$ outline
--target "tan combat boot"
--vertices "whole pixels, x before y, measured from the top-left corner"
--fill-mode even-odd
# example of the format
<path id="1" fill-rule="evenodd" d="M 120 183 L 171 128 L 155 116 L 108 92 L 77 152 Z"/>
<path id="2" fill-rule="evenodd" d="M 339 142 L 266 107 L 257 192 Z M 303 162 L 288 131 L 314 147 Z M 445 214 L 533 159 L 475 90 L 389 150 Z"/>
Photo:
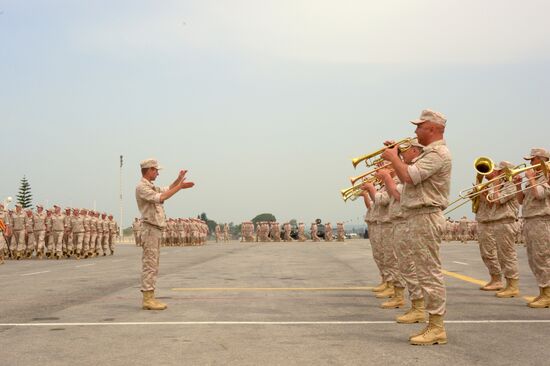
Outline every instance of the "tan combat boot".
<path id="1" fill-rule="evenodd" d="M 424 299 L 420 298 L 421 299 L 411 300 L 411 309 L 409 310 L 403 315 L 396 318 L 397 323 L 406 324 L 412 324 L 426 321 Z"/>
<path id="2" fill-rule="evenodd" d="M 167 308 L 167 305 L 156 300 L 154 296 L 154 292 L 155 291 L 152 290 L 148 291 L 143 291 L 143 303 L 142 308 L 145 310 L 163 310 Z"/>
<path id="3" fill-rule="evenodd" d="M 495 295 L 500 298 L 511 298 L 516 297 L 520 295 L 519 286 L 518 287 L 519 280 L 517 279 L 512 279 L 506 278 L 507 285 L 505 289 L 496 293 Z"/>
<path id="4" fill-rule="evenodd" d="M 534 308 L 546 308 L 550 307 L 550 286 L 548 286 L 544 288 L 540 288 L 541 295 L 540 295 L 532 302 L 528 304 L 529 307 Z"/>
<path id="5" fill-rule="evenodd" d="M 394 287 L 394 295 L 393 299 L 390 300 L 381 304 L 381 308 L 386 309 L 394 309 L 403 307 L 405 305 L 404 292 L 404 288 L 400 287 Z"/>
<path id="6" fill-rule="evenodd" d="M 372 289 L 372 292 L 381 292 L 387 288 L 387 283 L 384 281 L 383 280 L 380 284 Z"/>
<path id="7" fill-rule="evenodd" d="M 487 284 L 480 288 L 480 290 L 487 291 L 498 291 L 503 289 L 503 284 L 500 275 L 491 275 L 491 279 Z"/>
<path id="8" fill-rule="evenodd" d="M 447 342 L 447 338 L 446 333 L 443 322 L 443 316 L 439 315 L 434 315 L 430 314 L 429 319 L 429 323 L 427 327 L 422 334 L 417 335 L 410 338 L 410 344 L 415 345 L 423 345 L 446 344 Z"/>
<path id="9" fill-rule="evenodd" d="M 376 298 L 390 298 L 394 296 L 394 288 L 393 283 L 389 282 L 387 282 L 386 285 L 386 289 L 376 294 Z"/>

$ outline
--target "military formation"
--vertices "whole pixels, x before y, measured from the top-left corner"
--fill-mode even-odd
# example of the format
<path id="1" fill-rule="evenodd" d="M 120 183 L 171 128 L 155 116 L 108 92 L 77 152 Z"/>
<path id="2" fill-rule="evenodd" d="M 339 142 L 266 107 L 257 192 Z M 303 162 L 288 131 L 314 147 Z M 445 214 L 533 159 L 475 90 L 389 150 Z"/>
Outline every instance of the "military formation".
<path id="1" fill-rule="evenodd" d="M 65 258 L 81 259 L 114 254 L 116 240 L 119 235 L 119 227 L 112 215 L 91 210 L 75 208 L 67 208 L 62 212 L 61 207 L 56 205 L 51 209 L 44 210 L 42 205 L 37 205 L 36 210 L 24 209 L 20 203 L 15 205 L 15 210 L 6 210 L 4 205 L 0 202 L 0 219 L 2 223 L 2 234 L 0 238 L 0 264 L 4 262 L 4 258 L 18 260 L 36 258 L 58 259 Z"/>
<path id="2" fill-rule="evenodd" d="M 209 233 L 208 225 L 202 220 L 195 218 L 166 218 L 166 226 L 162 228 L 161 235 L 161 246 L 200 246 L 206 244 Z M 144 228 L 142 219 L 135 218 L 132 227 L 136 246 L 142 246 L 143 239 L 142 236 L 142 232 Z"/>
<path id="3" fill-rule="evenodd" d="M 309 237 L 306 233 L 305 224 L 302 222 L 298 223 L 297 227 L 292 227 L 291 223 L 287 222 L 282 225 L 275 221 L 260 221 L 255 224 L 251 221 L 246 221 L 241 224 L 241 242 L 295 242 L 293 241 L 303 242 L 310 240 L 314 242 L 319 242 L 322 240 L 328 242 L 334 241 L 345 242 L 345 229 L 343 223 L 337 223 L 336 235 L 335 236 L 330 222 L 324 225 L 324 234 L 319 236 L 319 225 L 316 221 L 310 225 Z"/>
<path id="4" fill-rule="evenodd" d="M 486 157 L 476 160 L 476 182 L 473 188 L 463 191 L 460 198 L 450 204 L 448 200 L 452 159 L 443 137 L 447 119 L 440 113 L 425 109 L 419 120 L 410 121 L 416 125 L 416 139 L 406 139 L 399 142 L 388 141 L 380 151 L 353 160 L 354 167 L 360 160 L 375 168 L 359 177 L 360 184 L 342 191 L 343 199 L 362 197 L 367 209 L 366 220 L 374 259 L 382 280 L 373 290 L 379 299 L 389 299 L 381 304 L 382 309 L 395 309 L 405 306 L 405 291 L 407 289 L 411 303 L 409 310 L 396 318 L 397 323 L 406 324 L 424 322 L 428 313 L 428 326 L 408 337 L 412 345 L 446 344 L 448 340 L 443 320 L 446 314 L 446 291 L 439 254 L 441 240 L 458 240 L 464 242 L 478 238 L 481 257 L 491 277 L 490 281 L 479 289 L 486 291 L 495 291 L 497 298 L 507 299 L 519 296 L 519 272 L 516 248 L 518 242 L 525 242 L 529 264 L 541 293 L 527 304 L 532 308 L 550 308 L 550 162 L 550 151 L 535 147 L 525 159 L 530 165 L 516 166 L 506 160 L 496 164 Z M 464 217 L 454 223 L 443 216 L 464 203 L 471 203 L 477 220 L 473 222 Z"/>

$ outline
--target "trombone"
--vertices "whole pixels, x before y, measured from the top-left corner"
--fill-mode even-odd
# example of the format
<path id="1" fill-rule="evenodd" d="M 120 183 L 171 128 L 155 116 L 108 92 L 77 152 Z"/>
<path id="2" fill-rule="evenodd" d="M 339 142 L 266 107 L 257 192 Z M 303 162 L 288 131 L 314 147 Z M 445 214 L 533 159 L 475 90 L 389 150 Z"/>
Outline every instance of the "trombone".
<path id="1" fill-rule="evenodd" d="M 414 138 L 409 137 L 401 140 L 390 145 L 384 147 L 372 153 L 365 155 L 352 159 L 352 163 L 355 169 L 360 162 L 365 161 L 367 167 L 371 167 L 376 165 L 384 161 L 383 159 L 379 157 L 386 149 L 391 148 L 398 146 L 400 152 L 406 151 L 411 147 L 411 143 Z"/>
<path id="2" fill-rule="evenodd" d="M 478 158 L 474 162 L 474 167 L 476 171 L 476 183 L 470 188 L 465 189 L 459 192 L 459 198 L 449 204 L 444 213 L 446 215 L 471 201 L 472 203 L 472 212 L 477 212 L 479 205 L 479 196 L 490 189 L 492 184 L 502 178 L 502 174 L 498 177 L 482 183 L 483 177 L 490 174 L 494 171 L 495 165 L 492 159 L 483 156 Z"/>
<path id="3" fill-rule="evenodd" d="M 504 180 L 501 184 L 502 187 L 507 182 L 512 181 L 512 178 L 529 170 L 535 169 L 540 167 L 541 171 L 535 175 L 535 181 L 543 177 L 547 178 L 544 181 L 540 182 L 533 186 L 526 186 L 521 189 L 515 191 L 501 196 L 497 196 L 497 192 L 492 192 L 487 196 L 487 200 L 492 203 L 497 202 L 498 200 L 506 198 L 514 195 L 520 192 L 524 192 L 528 189 L 539 186 L 543 185 L 549 182 L 550 178 L 550 162 L 546 162 L 528 166 L 523 164 L 512 169 L 506 169 L 502 175 Z"/>

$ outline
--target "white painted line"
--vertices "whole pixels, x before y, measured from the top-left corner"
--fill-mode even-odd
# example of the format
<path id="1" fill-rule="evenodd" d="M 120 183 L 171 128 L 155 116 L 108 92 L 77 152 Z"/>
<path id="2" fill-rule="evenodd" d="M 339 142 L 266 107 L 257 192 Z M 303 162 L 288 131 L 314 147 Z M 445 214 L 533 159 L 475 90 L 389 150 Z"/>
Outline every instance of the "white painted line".
<path id="1" fill-rule="evenodd" d="M 77 266 L 74 267 L 76 268 L 80 268 L 84 267 L 93 266 L 95 265 L 95 263 L 91 263 L 89 264 L 85 264 Z"/>
<path id="2" fill-rule="evenodd" d="M 39 274 L 51 272 L 49 270 L 48 271 L 34 272 L 33 273 L 21 274 L 21 276 L 27 276 Z"/>
<path id="3" fill-rule="evenodd" d="M 147 325 L 168 326 L 217 325 L 275 325 L 366 325 L 374 325 L 397 324 L 395 321 L 271 321 L 273 322 L 265 321 L 189 321 L 187 322 L 113 322 L 91 323 L 0 323 L 0 327 L 41 327 L 64 326 L 139 326 Z M 507 324 L 511 323 L 520 324 L 543 324 L 550 323 L 550 320 L 454 320 L 445 321 L 446 324 Z"/>
<path id="4" fill-rule="evenodd" d="M 454 261 L 452 262 L 457 264 L 464 265 L 468 265 L 470 264 L 462 262 L 456 261 Z"/>

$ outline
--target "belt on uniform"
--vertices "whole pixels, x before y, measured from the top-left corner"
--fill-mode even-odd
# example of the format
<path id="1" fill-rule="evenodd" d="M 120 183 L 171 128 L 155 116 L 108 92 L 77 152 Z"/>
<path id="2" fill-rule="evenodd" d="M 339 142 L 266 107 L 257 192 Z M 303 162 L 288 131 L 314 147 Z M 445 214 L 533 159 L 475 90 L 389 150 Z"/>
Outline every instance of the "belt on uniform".
<path id="1" fill-rule="evenodd" d="M 162 230 L 165 228 L 149 223 L 144 221 L 143 224 L 144 225 L 150 228 L 156 229 L 158 230 Z"/>
<path id="2" fill-rule="evenodd" d="M 481 223 L 483 224 L 503 224 L 512 223 L 516 221 L 516 219 L 514 218 L 503 218 L 501 219 L 488 221 L 486 222 Z"/>
<path id="3" fill-rule="evenodd" d="M 550 215 L 545 215 L 541 216 L 536 216 L 532 217 L 524 218 L 525 221 L 533 221 L 538 220 L 543 221 L 550 220 Z"/>
<path id="4" fill-rule="evenodd" d="M 441 207 L 431 206 L 427 206 L 429 207 L 423 207 L 411 209 L 406 208 L 404 209 L 405 213 L 406 216 L 410 216 L 415 215 L 422 214 L 437 213 L 442 211 Z"/>

